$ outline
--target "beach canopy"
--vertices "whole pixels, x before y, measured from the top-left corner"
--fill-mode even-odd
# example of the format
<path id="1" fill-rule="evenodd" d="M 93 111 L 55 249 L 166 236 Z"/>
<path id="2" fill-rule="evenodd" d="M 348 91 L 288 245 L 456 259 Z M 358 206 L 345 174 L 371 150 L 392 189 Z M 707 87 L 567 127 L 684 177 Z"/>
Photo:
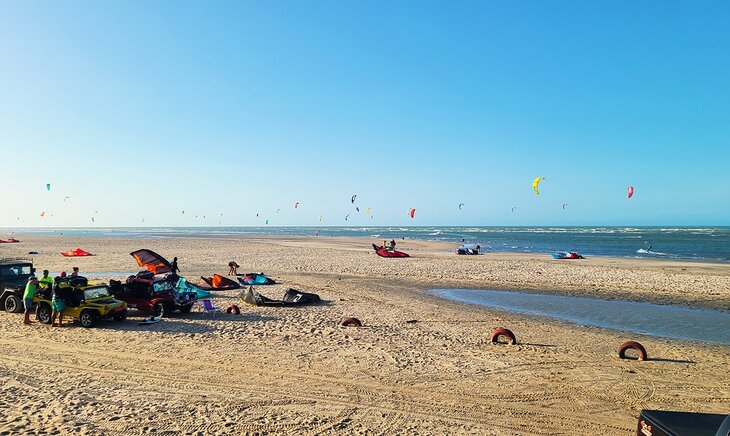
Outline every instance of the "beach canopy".
<path id="1" fill-rule="evenodd" d="M 286 291 L 282 300 L 274 300 L 259 294 L 251 285 L 247 290 L 240 295 L 240 298 L 246 303 L 256 306 L 273 306 L 282 307 L 297 306 L 320 303 L 321 299 L 317 294 L 304 292 L 291 288 Z"/>
<path id="2" fill-rule="evenodd" d="M 143 267 L 154 274 L 162 274 L 171 272 L 171 264 L 163 257 L 153 251 L 146 249 L 141 249 L 130 253 L 135 259 L 140 267 Z"/>
<path id="3" fill-rule="evenodd" d="M 232 280 L 214 273 L 214 277 L 205 277 L 201 276 L 201 279 L 209 285 L 213 289 L 223 290 L 230 289 L 237 289 L 241 286 L 236 282 Z"/>
<path id="4" fill-rule="evenodd" d="M 66 252 L 62 252 L 61 254 L 65 257 L 75 257 L 88 256 L 92 256 L 92 254 L 83 250 L 79 248 L 75 249 L 77 250 L 70 250 Z"/>
<path id="5" fill-rule="evenodd" d="M 237 279 L 241 284 L 246 285 L 266 285 L 275 284 L 276 282 L 272 279 L 266 276 L 262 273 L 247 273 L 245 274 L 238 275 Z"/>

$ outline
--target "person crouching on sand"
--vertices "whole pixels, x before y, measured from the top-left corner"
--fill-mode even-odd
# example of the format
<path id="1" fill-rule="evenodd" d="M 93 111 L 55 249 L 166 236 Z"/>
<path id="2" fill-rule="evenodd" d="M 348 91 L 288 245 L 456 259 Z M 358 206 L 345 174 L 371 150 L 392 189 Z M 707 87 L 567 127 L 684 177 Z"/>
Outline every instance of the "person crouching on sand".
<path id="1" fill-rule="evenodd" d="M 232 261 L 228 263 L 229 268 L 229 272 L 228 275 L 232 275 L 236 276 L 237 274 L 237 268 L 241 267 L 234 261 Z"/>
<path id="2" fill-rule="evenodd" d="M 32 309 L 33 303 L 33 299 L 37 290 L 39 283 L 35 276 L 31 275 L 28 279 L 23 296 L 24 312 L 24 319 L 23 323 L 27 325 L 31 323 L 30 318 L 30 314 Z"/>

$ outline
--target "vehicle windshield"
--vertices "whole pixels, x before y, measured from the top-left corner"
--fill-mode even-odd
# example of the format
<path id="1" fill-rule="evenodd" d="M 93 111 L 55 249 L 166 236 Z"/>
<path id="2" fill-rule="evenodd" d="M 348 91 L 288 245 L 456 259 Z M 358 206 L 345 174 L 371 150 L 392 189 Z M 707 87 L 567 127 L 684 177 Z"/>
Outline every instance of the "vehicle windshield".
<path id="1" fill-rule="evenodd" d="M 0 266 L 0 276 L 7 277 L 21 276 L 26 275 L 26 276 L 31 274 L 31 265 L 7 265 L 5 266 Z"/>
<path id="2" fill-rule="evenodd" d="M 109 297 L 110 295 L 108 287 L 104 286 L 99 286 L 101 287 L 96 287 L 84 289 L 83 292 L 84 299 L 91 299 L 103 297 Z"/>

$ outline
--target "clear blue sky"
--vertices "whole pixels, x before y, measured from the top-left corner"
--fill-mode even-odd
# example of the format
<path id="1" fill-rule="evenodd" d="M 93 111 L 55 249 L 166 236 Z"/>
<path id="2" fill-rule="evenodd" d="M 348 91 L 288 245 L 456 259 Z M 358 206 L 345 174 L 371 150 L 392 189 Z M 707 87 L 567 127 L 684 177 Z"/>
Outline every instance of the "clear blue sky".
<path id="1" fill-rule="evenodd" d="M 3 179 L 0 195 L 0 226 L 129 226 L 248 225 L 315 225 L 324 214 L 323 225 L 730 225 L 730 25 L 730 2 L 630 1 L 605 3 L 578 1 L 373 2 L 311 1 L 267 2 L 0 1 L 0 151 Z M 357 206 L 373 209 L 374 219 L 352 211 L 350 195 L 358 193 Z M 532 179 L 545 176 L 539 197 L 531 191 Z M 634 199 L 625 198 L 629 185 L 637 187 Z M 418 209 L 414 221 L 405 215 L 410 207 Z"/>

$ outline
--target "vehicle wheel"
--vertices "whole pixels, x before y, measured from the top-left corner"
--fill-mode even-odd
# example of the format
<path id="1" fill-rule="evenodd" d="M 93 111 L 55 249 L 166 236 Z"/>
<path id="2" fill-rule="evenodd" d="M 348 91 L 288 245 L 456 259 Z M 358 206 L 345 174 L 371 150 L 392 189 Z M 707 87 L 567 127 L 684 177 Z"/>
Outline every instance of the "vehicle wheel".
<path id="1" fill-rule="evenodd" d="M 193 307 L 193 303 L 189 305 L 180 307 L 179 310 L 182 313 L 190 313 Z"/>
<path id="2" fill-rule="evenodd" d="M 52 319 L 52 310 L 51 306 L 47 303 L 40 303 L 36 310 L 36 316 L 38 320 L 42 323 L 46 324 L 50 324 Z"/>
<path id="3" fill-rule="evenodd" d="M 90 328 L 95 326 L 98 320 L 98 313 L 95 311 L 86 309 L 82 311 L 79 317 L 80 322 L 82 326 L 86 328 Z"/>
<path id="4" fill-rule="evenodd" d="M 127 312 L 125 309 L 124 311 L 116 315 L 114 315 L 114 320 L 117 321 L 122 321 L 126 320 L 127 316 Z"/>
<path id="5" fill-rule="evenodd" d="M 158 302 L 153 306 L 152 311 L 152 316 L 156 317 L 161 316 L 161 317 L 165 317 L 169 316 L 170 312 L 171 312 L 169 306 L 166 304 L 162 302 Z"/>
<path id="6" fill-rule="evenodd" d="M 9 313 L 18 313 L 23 311 L 22 305 L 22 301 L 17 296 L 13 295 L 9 295 L 5 301 L 5 310 Z"/>

